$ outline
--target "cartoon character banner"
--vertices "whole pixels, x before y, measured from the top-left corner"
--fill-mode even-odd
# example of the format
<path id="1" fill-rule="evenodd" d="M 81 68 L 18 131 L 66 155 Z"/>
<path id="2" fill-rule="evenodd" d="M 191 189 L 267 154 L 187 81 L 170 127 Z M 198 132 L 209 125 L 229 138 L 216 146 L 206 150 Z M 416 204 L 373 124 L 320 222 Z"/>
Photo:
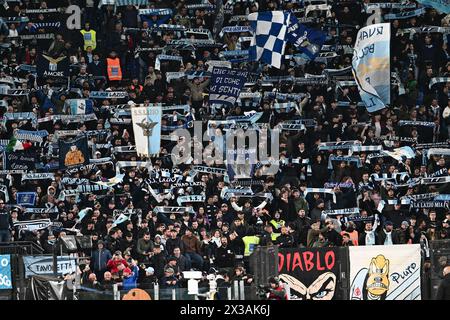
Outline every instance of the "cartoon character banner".
<path id="1" fill-rule="evenodd" d="M 420 279 L 421 271 L 421 252 L 419 243 L 412 245 L 369 246 L 357 247 L 349 247 L 350 269 L 350 300 L 421 300 L 421 283 Z"/>
<path id="2" fill-rule="evenodd" d="M 338 288 L 340 264 L 345 258 L 340 259 L 339 248 L 309 248 L 307 249 L 297 248 L 295 249 L 280 249 L 278 255 L 278 265 L 279 277 L 281 281 L 288 284 L 290 289 L 290 300 L 326 300 L 339 299 L 338 294 Z"/>
<path id="3" fill-rule="evenodd" d="M 85 136 L 67 141 L 59 140 L 59 158 L 60 168 L 70 168 L 87 164 L 89 163 L 89 151 L 88 146 L 87 139 Z"/>

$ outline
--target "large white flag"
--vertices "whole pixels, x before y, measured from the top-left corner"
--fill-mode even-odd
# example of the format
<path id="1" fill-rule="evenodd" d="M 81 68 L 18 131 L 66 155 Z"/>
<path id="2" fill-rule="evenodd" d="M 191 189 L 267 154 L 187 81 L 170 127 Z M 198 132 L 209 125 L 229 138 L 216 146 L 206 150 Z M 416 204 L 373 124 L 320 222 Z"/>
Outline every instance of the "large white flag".
<path id="1" fill-rule="evenodd" d="M 386 104 L 390 104 L 390 23 L 382 23 L 367 26 L 359 30 L 354 49 L 352 63 L 352 69 L 354 77 L 357 83 L 360 95 L 369 112 L 374 112 L 386 107 Z"/>
<path id="2" fill-rule="evenodd" d="M 136 144 L 136 148 L 138 155 L 150 156 L 151 155 L 159 154 L 160 149 L 161 127 L 162 110 L 161 106 L 149 106 L 147 107 L 141 107 L 131 108 L 132 114 L 133 130 Z"/>
<path id="3" fill-rule="evenodd" d="M 421 300 L 421 250 L 419 244 L 408 244 L 406 245 L 384 245 L 362 246 L 349 247 L 350 275 L 350 300 Z"/>

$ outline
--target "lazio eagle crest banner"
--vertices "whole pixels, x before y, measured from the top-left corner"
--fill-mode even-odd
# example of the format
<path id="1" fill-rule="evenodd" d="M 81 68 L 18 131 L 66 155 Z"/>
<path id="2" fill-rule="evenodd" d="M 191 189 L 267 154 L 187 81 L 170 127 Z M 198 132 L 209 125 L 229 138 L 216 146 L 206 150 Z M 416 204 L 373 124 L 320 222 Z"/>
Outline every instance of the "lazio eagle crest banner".
<path id="1" fill-rule="evenodd" d="M 365 104 L 368 112 L 374 112 L 385 108 L 390 102 L 390 23 L 382 23 L 367 26 L 359 30 L 353 52 L 352 67 L 353 74 L 356 81 L 361 98 Z"/>
<path id="2" fill-rule="evenodd" d="M 133 129 L 136 145 L 137 154 L 147 156 L 159 154 L 160 150 L 161 126 L 162 110 L 161 106 L 149 106 L 147 107 L 140 107 L 132 108 L 132 117 Z"/>
<path id="3" fill-rule="evenodd" d="M 69 70 L 69 60 L 66 56 L 62 56 L 55 58 L 48 56 L 43 54 L 38 57 L 37 64 L 37 73 L 38 77 L 67 77 L 70 75 Z"/>

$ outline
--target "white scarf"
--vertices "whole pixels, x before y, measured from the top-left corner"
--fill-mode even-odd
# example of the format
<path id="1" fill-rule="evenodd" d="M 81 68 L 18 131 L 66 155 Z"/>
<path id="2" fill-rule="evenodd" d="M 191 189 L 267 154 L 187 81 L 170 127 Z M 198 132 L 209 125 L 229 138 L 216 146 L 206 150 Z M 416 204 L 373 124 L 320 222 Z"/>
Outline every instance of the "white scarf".
<path id="1" fill-rule="evenodd" d="M 218 246 L 216 247 L 221 247 L 221 244 L 220 237 L 212 237 L 211 240 L 213 242 Z"/>
<path id="2" fill-rule="evenodd" d="M 386 238 L 384 242 L 384 245 L 391 245 L 393 244 L 392 239 L 392 232 L 388 232 L 385 230 L 383 230 L 386 235 Z"/>
<path id="3" fill-rule="evenodd" d="M 373 245 L 377 244 L 375 242 L 375 235 L 374 231 L 365 231 L 366 233 L 365 241 L 366 241 L 365 245 Z"/>

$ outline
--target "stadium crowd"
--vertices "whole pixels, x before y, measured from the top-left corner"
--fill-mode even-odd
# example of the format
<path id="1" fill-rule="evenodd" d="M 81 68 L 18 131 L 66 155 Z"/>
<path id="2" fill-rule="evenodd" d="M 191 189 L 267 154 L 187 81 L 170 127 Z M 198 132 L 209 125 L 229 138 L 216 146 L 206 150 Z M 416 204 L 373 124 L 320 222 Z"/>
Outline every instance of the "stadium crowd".
<path id="1" fill-rule="evenodd" d="M 192 29 L 192 38 L 212 32 L 217 19 L 214 9 L 188 6 L 201 2 L 156 0 L 140 6 L 115 6 L 98 0 L 48 1 L 6 1 L 9 7 L 0 8 L 2 18 L 0 83 L 15 90 L 16 96 L 3 91 L 0 112 L 3 122 L 0 132 L 6 158 L 11 141 L 36 155 L 34 173 L 55 173 L 51 179 L 25 179 L 4 166 L 0 176 L 0 242 L 31 241 L 43 247 L 46 253 L 52 253 L 59 238 L 68 235 L 84 236 L 93 248 L 78 250 L 89 261 L 80 265 L 83 286 L 94 289 L 109 291 L 114 283 L 121 283 L 123 289 L 152 287 L 155 282 L 162 288 L 177 288 L 186 285 L 181 272 L 191 270 L 219 273 L 224 283 L 243 278 L 248 286 L 253 282 L 248 258 L 257 246 L 275 245 L 281 248 L 403 244 L 422 243 L 425 247 L 430 240 L 450 238 L 450 215 L 448 200 L 424 207 L 410 205 L 416 194 L 449 194 L 449 153 L 427 154 L 430 148 L 447 148 L 450 130 L 450 80 L 430 85 L 431 78 L 450 77 L 450 32 L 420 32 L 409 34 L 401 30 L 424 26 L 449 27 L 450 17 L 428 7 L 423 15 L 405 19 L 391 20 L 391 71 L 397 75 L 392 84 L 392 104 L 376 113 L 368 113 L 360 98 L 356 84 L 345 84 L 353 79 L 351 72 L 334 76 L 326 70 L 349 70 L 357 33 L 371 15 L 363 9 L 370 1 L 330 1 L 330 9 L 309 12 L 310 26 L 325 32 L 328 57 L 312 60 L 295 59 L 295 48 L 288 43 L 280 69 L 259 62 L 231 61 L 233 68 L 247 70 L 254 76 L 241 92 L 262 93 L 260 98 L 238 99 L 234 107 L 217 109 L 208 103 L 210 60 L 226 61 L 223 51 L 248 50 L 247 32 L 219 34 L 211 45 L 171 46 L 171 40 L 182 38 L 182 30 L 154 26 L 174 25 Z M 191 180 L 187 180 L 193 166 L 191 162 L 174 166 L 170 156 L 176 142 L 163 138 L 174 128 L 182 127 L 190 116 L 201 122 L 206 131 L 211 120 L 225 120 L 230 116 L 241 116 L 250 111 L 263 112 L 257 123 L 266 123 L 271 128 L 291 119 L 312 119 L 313 123 L 299 130 L 282 130 L 280 134 L 280 167 L 275 174 L 266 175 L 267 165 L 261 164 L 252 167 L 251 174 L 228 181 L 223 173 L 200 172 Z M 161 148 L 158 156 L 146 158 L 136 155 L 133 126 L 125 110 L 136 104 L 158 104 L 165 106 L 190 105 L 187 111 L 163 114 Z M 224 1 L 225 14 L 222 27 L 248 24 L 244 17 L 250 13 L 277 10 L 293 10 L 298 17 L 304 17 L 302 1 L 229 1 Z M 59 167 L 58 140 L 67 138 L 61 133 L 69 130 L 87 138 L 91 164 L 66 170 Z M 70 122 L 57 115 L 71 115 L 69 99 L 87 99 L 96 91 L 126 91 L 128 96 L 91 100 L 94 119 L 74 116 Z M 38 77 L 33 69 L 42 53 L 54 60 L 64 56 L 70 60 L 70 77 Z M 41 11 L 26 13 L 29 9 L 65 8 L 72 4 L 82 7 L 81 30 L 66 28 L 67 13 Z M 118 174 L 125 174 L 122 179 L 103 190 L 74 193 L 64 193 L 86 183 L 108 182 Z M 413 158 L 401 155 L 370 157 L 378 145 L 387 150 L 410 146 L 414 152 Z M 266 92 L 294 95 L 297 108 L 274 109 L 275 100 Z M 30 131 L 47 130 L 48 134 L 42 140 L 14 139 L 16 130 Z M 49 209 L 35 212 L 19 204 L 18 193 L 36 193 L 33 207 Z M 50 218 L 51 225 L 43 229 L 19 228 L 17 222 Z M 204 195 L 205 202 L 184 202 L 185 210 L 178 212 L 163 209 L 179 206 L 178 198 L 190 195 Z M 327 83 L 296 83 L 287 77 L 307 78 L 312 75 L 326 75 Z M 251 187 L 252 195 L 224 197 L 227 188 Z M 139 9 L 172 9 L 166 20 L 157 15 L 139 15 Z M 37 121 L 25 118 L 4 117 L 6 113 L 28 113 L 35 114 Z M 152 166 L 128 165 L 118 166 L 119 162 L 150 161 Z M 161 60 L 157 58 L 162 51 L 173 56 L 182 56 L 181 60 Z M 444 177 L 438 182 L 421 183 L 421 179 Z M 334 142 L 360 140 L 340 148 Z M 168 79 L 167 75 L 177 72 L 188 76 Z M 163 179 L 177 177 L 178 187 Z M 352 145 L 375 148 L 362 148 L 349 154 Z M 225 165 L 202 164 L 209 167 L 229 169 Z M 53 38 L 26 37 L 53 34 Z M 59 27 L 46 23 L 60 21 Z M 268 77 L 279 81 L 263 82 Z"/>

